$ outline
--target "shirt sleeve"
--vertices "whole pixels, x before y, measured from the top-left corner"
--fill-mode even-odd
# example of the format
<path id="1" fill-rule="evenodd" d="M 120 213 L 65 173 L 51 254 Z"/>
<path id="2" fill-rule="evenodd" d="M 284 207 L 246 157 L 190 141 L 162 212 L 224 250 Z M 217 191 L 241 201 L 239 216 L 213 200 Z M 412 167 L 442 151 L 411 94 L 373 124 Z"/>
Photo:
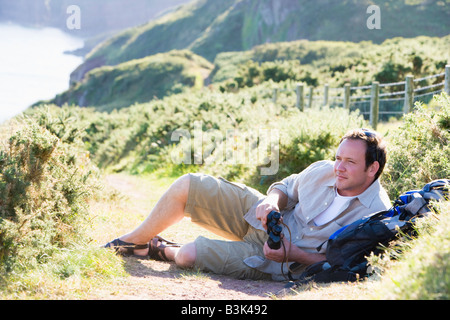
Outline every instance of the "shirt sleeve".
<path id="1" fill-rule="evenodd" d="M 285 210 L 290 210 L 295 207 L 298 202 L 298 192 L 299 180 L 300 174 L 293 174 L 280 181 L 272 184 L 268 189 L 267 194 L 268 194 L 274 189 L 278 189 L 288 196 L 288 201 Z"/>
<path id="2" fill-rule="evenodd" d="M 280 190 L 288 196 L 288 201 L 287 205 L 285 209 L 290 210 L 294 208 L 299 201 L 299 191 L 301 186 L 309 181 L 310 181 L 313 177 L 316 181 L 318 176 L 325 179 L 329 179 L 329 175 L 330 169 L 332 173 L 333 164 L 331 161 L 323 160 L 314 163 L 305 169 L 300 173 L 291 175 L 278 182 L 272 184 L 268 189 L 267 194 L 268 194 L 274 189 Z"/>

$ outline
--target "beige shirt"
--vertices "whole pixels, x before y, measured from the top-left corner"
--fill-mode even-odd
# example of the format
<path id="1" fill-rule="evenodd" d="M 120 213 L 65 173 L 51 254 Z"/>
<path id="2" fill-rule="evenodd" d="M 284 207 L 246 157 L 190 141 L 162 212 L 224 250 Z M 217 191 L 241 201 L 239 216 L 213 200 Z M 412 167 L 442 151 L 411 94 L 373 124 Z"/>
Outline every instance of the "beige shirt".
<path id="1" fill-rule="evenodd" d="M 377 179 L 371 186 L 362 193 L 349 201 L 347 206 L 342 207 L 339 213 L 330 221 L 318 227 L 313 220 L 329 207 L 334 199 L 336 193 L 335 189 L 334 162 L 325 160 L 314 163 L 299 174 L 294 174 L 270 186 L 267 193 L 275 188 L 280 190 L 288 196 L 288 202 L 286 208 L 281 211 L 283 222 L 290 228 L 290 233 L 284 228 L 284 236 L 298 247 L 308 252 L 318 252 L 316 248 L 323 244 L 320 253 L 326 253 L 326 241 L 330 235 L 342 227 L 355 221 L 378 211 L 385 210 L 391 207 L 391 203 L 387 194 Z M 261 271 L 271 273 L 280 273 L 280 265 L 273 261 L 260 264 L 253 259 L 247 259 L 246 264 L 253 267 L 258 267 Z M 245 216 L 246 221 L 256 229 L 264 230 L 260 221 L 256 219 L 256 207 L 263 200 L 259 200 L 249 211 Z M 267 269 L 266 265 L 276 264 L 279 266 Z"/>

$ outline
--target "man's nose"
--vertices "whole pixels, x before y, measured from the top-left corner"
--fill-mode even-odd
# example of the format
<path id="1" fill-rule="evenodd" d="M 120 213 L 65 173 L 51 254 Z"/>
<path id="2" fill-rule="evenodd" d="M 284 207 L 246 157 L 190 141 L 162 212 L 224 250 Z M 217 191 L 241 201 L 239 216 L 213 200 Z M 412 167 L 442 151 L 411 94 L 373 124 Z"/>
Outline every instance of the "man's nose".
<path id="1" fill-rule="evenodd" d="M 346 170 L 345 166 L 341 160 L 340 162 L 336 164 L 336 171 L 344 171 Z"/>

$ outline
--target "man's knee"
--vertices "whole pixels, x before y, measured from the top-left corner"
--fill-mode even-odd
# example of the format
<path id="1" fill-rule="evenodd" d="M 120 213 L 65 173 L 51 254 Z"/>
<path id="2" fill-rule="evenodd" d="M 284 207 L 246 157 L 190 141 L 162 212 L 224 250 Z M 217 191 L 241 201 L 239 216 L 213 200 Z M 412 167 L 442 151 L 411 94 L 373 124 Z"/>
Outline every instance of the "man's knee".
<path id="1" fill-rule="evenodd" d="M 180 267 L 191 267 L 194 265 L 196 258 L 196 250 L 195 243 L 193 242 L 185 245 L 181 247 L 175 256 L 175 263 Z"/>
<path id="2" fill-rule="evenodd" d="M 169 190 L 170 190 L 172 199 L 176 199 L 185 203 L 187 202 L 190 184 L 190 176 L 189 174 L 185 174 L 176 180 L 171 186 Z"/>

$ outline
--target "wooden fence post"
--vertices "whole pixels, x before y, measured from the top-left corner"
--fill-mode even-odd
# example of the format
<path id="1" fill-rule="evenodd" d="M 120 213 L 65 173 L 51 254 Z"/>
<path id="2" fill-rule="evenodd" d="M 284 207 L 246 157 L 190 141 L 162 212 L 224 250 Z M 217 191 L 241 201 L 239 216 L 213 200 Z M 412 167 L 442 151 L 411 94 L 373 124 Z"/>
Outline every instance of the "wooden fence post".
<path id="1" fill-rule="evenodd" d="M 370 123 L 371 127 L 375 130 L 377 129 L 378 120 L 379 108 L 379 82 L 376 81 L 372 83 L 371 94 L 370 115 Z"/>
<path id="2" fill-rule="evenodd" d="M 304 93 L 304 88 L 303 84 L 297 84 L 296 90 L 297 96 L 297 100 L 296 104 L 298 109 L 302 112 L 304 111 L 304 96 L 303 91 Z"/>
<path id="3" fill-rule="evenodd" d="M 330 85 L 326 84 L 324 86 L 324 99 L 323 106 L 327 106 L 328 104 L 328 100 L 329 86 Z"/>
<path id="4" fill-rule="evenodd" d="M 404 108 L 403 112 L 406 114 L 410 112 L 412 110 L 414 102 L 414 89 L 413 76 L 406 76 L 405 83 L 405 91 Z"/>
<path id="5" fill-rule="evenodd" d="M 347 82 L 344 86 L 344 100 L 343 105 L 344 109 L 350 110 L 350 84 L 348 83 Z"/>
<path id="6" fill-rule="evenodd" d="M 450 65 L 446 65 L 445 70 L 445 91 L 449 97 L 450 95 Z"/>
<path id="7" fill-rule="evenodd" d="M 310 109 L 312 108 L 313 96 L 313 88 L 311 85 L 309 88 L 309 95 L 308 108 Z"/>
<path id="8" fill-rule="evenodd" d="M 277 98 L 278 90 L 279 89 L 275 88 L 274 87 L 273 92 L 272 100 L 274 104 L 277 102 Z"/>

